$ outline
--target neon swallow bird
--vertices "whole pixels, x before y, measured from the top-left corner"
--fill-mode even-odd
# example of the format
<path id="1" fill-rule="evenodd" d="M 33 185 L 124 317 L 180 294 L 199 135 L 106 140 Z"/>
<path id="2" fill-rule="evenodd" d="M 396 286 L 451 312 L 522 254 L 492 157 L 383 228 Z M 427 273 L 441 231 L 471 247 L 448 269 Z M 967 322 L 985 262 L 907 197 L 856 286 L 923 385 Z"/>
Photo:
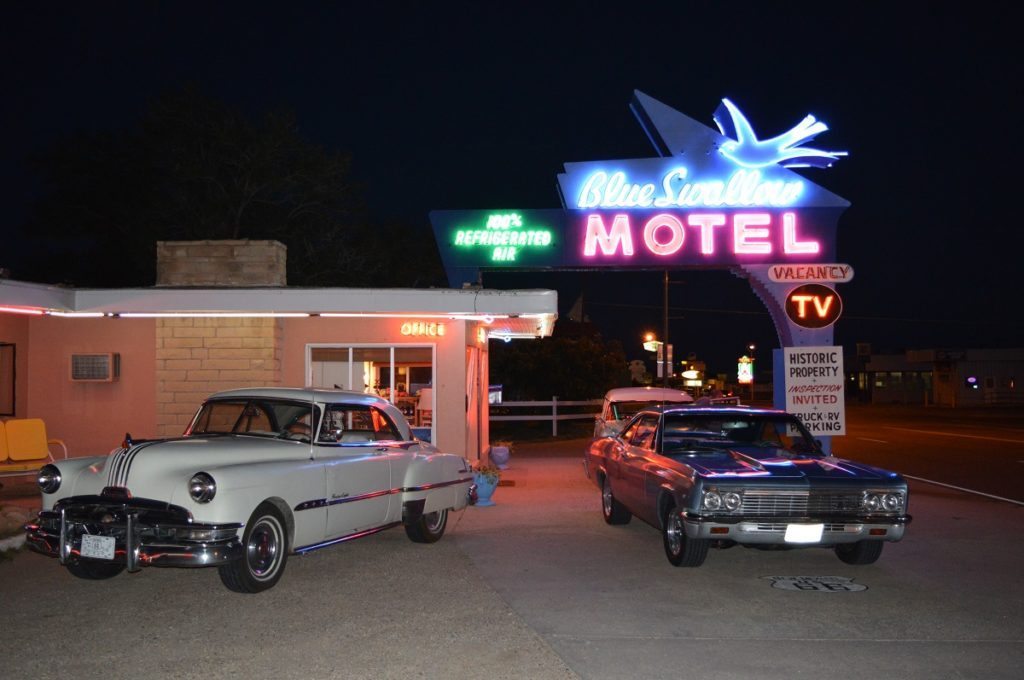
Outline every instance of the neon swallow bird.
<path id="1" fill-rule="evenodd" d="M 801 146 L 829 128 L 810 114 L 791 130 L 771 139 L 759 140 L 749 122 L 738 108 L 729 99 L 723 99 L 721 104 L 716 110 L 713 117 L 723 135 L 732 138 L 719 148 L 722 154 L 739 165 L 750 168 L 758 168 L 776 164 L 786 167 L 811 167 L 824 168 L 829 167 L 841 157 L 846 156 L 847 152 L 827 151 Z"/>

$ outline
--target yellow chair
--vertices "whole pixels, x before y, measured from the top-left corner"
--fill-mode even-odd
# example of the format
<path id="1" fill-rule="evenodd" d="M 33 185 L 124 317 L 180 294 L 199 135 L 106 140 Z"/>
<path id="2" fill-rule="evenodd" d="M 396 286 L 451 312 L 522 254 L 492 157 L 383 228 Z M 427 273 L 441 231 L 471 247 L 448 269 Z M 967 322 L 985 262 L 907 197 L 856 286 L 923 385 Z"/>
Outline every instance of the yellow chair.
<path id="1" fill-rule="evenodd" d="M 50 448 L 51 445 L 58 446 L 62 449 L 64 459 L 68 457 L 67 447 L 61 439 L 47 439 L 45 424 L 42 419 L 13 419 L 3 423 L 3 428 L 6 432 L 5 436 L 0 437 L 0 476 L 12 476 L 30 473 L 55 460 Z"/>

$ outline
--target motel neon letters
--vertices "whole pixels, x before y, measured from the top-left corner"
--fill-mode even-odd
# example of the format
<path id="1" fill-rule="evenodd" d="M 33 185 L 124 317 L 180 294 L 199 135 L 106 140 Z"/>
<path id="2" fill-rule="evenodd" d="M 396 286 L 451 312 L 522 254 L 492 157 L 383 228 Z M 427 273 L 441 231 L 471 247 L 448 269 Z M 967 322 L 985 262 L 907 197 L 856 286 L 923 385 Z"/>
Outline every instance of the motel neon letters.
<path id="1" fill-rule="evenodd" d="M 692 238 L 695 242 L 694 246 L 688 246 L 703 255 L 712 256 L 724 250 L 734 255 L 770 255 L 781 245 L 781 255 L 812 255 L 820 253 L 821 245 L 816 239 L 800 240 L 795 212 L 776 213 L 752 211 L 751 212 L 711 213 L 698 212 L 686 214 L 660 213 L 646 219 L 639 229 L 639 238 L 634 238 L 634 220 L 632 215 L 625 213 L 615 214 L 608 225 L 603 214 L 593 213 L 587 216 L 583 252 L 586 258 L 598 258 L 602 256 L 632 258 L 640 245 L 653 255 L 666 257 L 675 255 L 687 247 L 687 240 Z M 782 238 L 780 245 L 778 235 L 780 230 Z"/>

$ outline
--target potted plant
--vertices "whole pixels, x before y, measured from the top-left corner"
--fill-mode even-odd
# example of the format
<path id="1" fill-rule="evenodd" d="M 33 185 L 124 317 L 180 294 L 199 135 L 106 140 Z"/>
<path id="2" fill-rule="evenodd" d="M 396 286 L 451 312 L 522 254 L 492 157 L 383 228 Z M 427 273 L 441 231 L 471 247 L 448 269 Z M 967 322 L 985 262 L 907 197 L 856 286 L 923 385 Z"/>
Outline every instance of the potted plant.
<path id="1" fill-rule="evenodd" d="M 503 470 L 507 468 L 509 459 L 513 450 L 513 441 L 495 441 L 490 447 L 488 456 L 492 464 Z"/>
<path id="2" fill-rule="evenodd" d="M 499 482 L 501 473 L 500 469 L 495 465 L 481 462 L 476 465 L 473 472 L 474 478 L 474 482 L 477 487 L 477 506 L 491 506 L 495 504 L 491 498 Z"/>

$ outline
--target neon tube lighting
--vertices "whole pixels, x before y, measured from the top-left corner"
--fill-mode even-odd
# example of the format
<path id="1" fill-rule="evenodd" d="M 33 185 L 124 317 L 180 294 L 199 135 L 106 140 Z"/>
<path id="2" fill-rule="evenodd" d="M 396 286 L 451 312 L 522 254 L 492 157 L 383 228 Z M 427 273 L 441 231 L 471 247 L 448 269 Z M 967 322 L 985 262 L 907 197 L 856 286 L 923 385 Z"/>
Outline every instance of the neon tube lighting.
<path id="1" fill-rule="evenodd" d="M 300 318 L 309 317 L 310 313 L 295 313 L 291 312 L 283 313 L 270 312 L 266 313 L 258 312 L 147 312 L 140 313 L 129 312 L 116 313 L 120 318 L 283 318 Z"/>
<path id="2" fill-rule="evenodd" d="M 101 312 L 74 312 L 52 311 L 45 313 L 50 316 L 65 318 L 98 318 L 106 316 L 111 316 L 112 314 Z"/>
<path id="3" fill-rule="evenodd" d="M 512 317 L 509 315 L 464 314 L 460 313 L 437 314 L 405 313 L 398 312 L 390 313 L 371 313 L 367 312 L 353 313 L 323 312 L 318 316 L 332 318 L 392 318 L 415 319 L 437 319 L 482 321 L 489 324 L 496 319 L 505 319 Z"/>
<path id="4" fill-rule="evenodd" d="M 38 309 L 12 307 L 0 306 L 0 312 L 5 312 L 18 314 L 33 315 L 39 316 L 44 315 L 45 311 Z"/>

